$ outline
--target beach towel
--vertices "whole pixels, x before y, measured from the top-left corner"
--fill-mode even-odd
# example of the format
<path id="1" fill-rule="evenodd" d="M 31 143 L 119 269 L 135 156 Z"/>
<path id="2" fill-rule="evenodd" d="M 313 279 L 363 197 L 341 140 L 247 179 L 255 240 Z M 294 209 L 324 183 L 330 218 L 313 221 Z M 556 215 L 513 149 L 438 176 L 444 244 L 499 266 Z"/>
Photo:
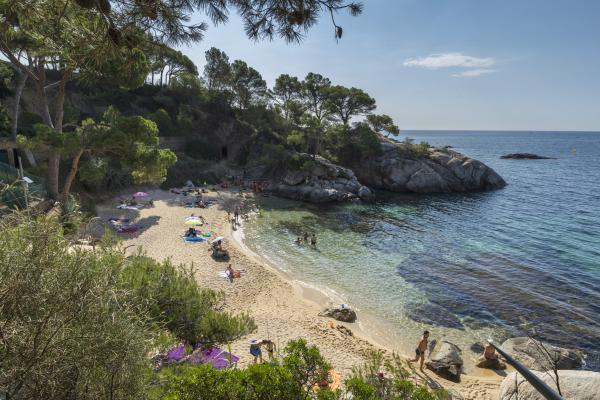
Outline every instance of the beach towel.
<path id="1" fill-rule="evenodd" d="M 234 271 L 234 278 L 239 278 L 242 276 L 246 275 L 246 271 Z M 228 271 L 219 271 L 218 274 L 221 277 L 229 279 L 229 275 Z M 238 275 L 239 273 L 239 276 L 235 276 Z"/>
<path id="2" fill-rule="evenodd" d="M 136 210 L 142 209 L 145 206 L 141 204 L 139 204 L 134 206 L 130 205 L 120 205 L 115 208 L 119 209 Z"/>
<path id="3" fill-rule="evenodd" d="M 120 228 L 115 232 L 122 234 L 133 233 L 137 232 L 140 228 L 136 227 L 128 227 L 124 228 Z"/>
<path id="4" fill-rule="evenodd" d="M 183 236 L 183 240 L 186 242 L 202 242 L 206 240 L 200 237 L 195 237 L 191 236 L 189 237 Z"/>
<path id="5" fill-rule="evenodd" d="M 184 359 L 186 356 L 185 346 L 182 344 L 173 348 L 166 353 L 166 361 L 169 362 L 178 362 Z"/>
<path id="6" fill-rule="evenodd" d="M 209 237 L 211 236 L 211 232 L 207 232 L 200 234 L 204 237 Z"/>
<path id="7" fill-rule="evenodd" d="M 188 357 L 184 360 L 193 364 L 208 364 L 217 369 L 222 369 L 230 367 L 239 361 L 239 357 L 236 356 L 217 347 L 212 347 L 208 349 L 200 349 L 196 350 Z"/>

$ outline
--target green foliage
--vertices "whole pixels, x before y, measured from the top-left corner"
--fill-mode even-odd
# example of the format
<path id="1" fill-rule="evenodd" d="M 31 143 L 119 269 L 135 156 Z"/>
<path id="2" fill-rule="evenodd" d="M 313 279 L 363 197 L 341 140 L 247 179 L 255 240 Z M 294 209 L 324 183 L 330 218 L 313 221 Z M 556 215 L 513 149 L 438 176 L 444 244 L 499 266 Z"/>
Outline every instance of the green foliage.
<path id="1" fill-rule="evenodd" d="M 385 132 L 387 136 L 392 135 L 399 135 L 399 129 L 397 125 L 395 125 L 391 117 L 387 115 L 378 115 L 372 114 L 367 116 L 367 122 L 370 126 L 376 133 L 380 133 Z"/>
<path id="2" fill-rule="evenodd" d="M 216 143 L 199 139 L 187 142 L 184 150 L 186 155 L 193 158 L 198 159 L 213 161 L 217 161 L 221 159 L 221 147 Z"/>
<path id="3" fill-rule="evenodd" d="M 244 61 L 236 60 L 231 65 L 231 89 L 233 96 L 233 101 L 236 106 L 242 109 L 247 109 L 252 105 L 261 104 L 266 102 L 267 90 L 266 82 L 262 78 L 259 72 L 253 68 L 248 66 Z"/>
<path id="4" fill-rule="evenodd" d="M 159 136 L 169 136 L 176 132 L 173 127 L 173 123 L 169 114 L 165 109 L 160 108 L 153 113 L 147 115 L 147 118 L 152 121 L 155 122 L 159 130 Z"/>
<path id="5" fill-rule="evenodd" d="M 335 125 L 327 131 L 326 136 L 325 151 L 334 159 L 343 165 L 350 167 L 359 165 L 360 161 L 366 157 L 377 155 L 381 150 L 381 145 L 379 137 L 369 126 L 363 123 L 359 123 L 350 129 L 344 125 Z"/>
<path id="6" fill-rule="evenodd" d="M 79 178 L 82 183 L 89 187 L 98 188 L 104 180 L 108 170 L 108 163 L 106 159 L 94 157 L 86 161 L 79 169 Z"/>
<path id="7" fill-rule="evenodd" d="M 25 209 L 26 205 L 25 197 L 25 193 L 23 188 L 21 184 L 15 184 L 8 185 L 0 184 L 0 203 L 13 210 L 20 209 Z M 32 200 L 31 196 L 30 194 L 28 200 Z"/>
<path id="8" fill-rule="evenodd" d="M 206 63 L 204 69 L 204 77 L 207 83 L 207 87 L 209 91 L 222 91 L 229 87 L 231 79 L 231 66 L 229 62 L 229 59 L 226 53 L 214 47 L 205 52 Z"/>
<path id="9" fill-rule="evenodd" d="M 348 88 L 339 85 L 328 88 L 327 93 L 326 107 L 334 118 L 347 126 L 353 116 L 364 115 L 369 113 L 376 108 L 375 100 L 362 90 L 354 87 Z"/>
<path id="10" fill-rule="evenodd" d="M 431 147 L 429 143 L 425 141 L 421 141 L 420 143 L 415 144 L 412 139 L 407 138 L 398 144 L 399 149 L 408 157 L 414 157 L 418 158 L 427 157 L 429 154 L 429 148 Z"/>
<path id="11" fill-rule="evenodd" d="M 0 292 L 4 294 L 0 300 L 0 324 L 3 333 L 0 339 L 0 389 L 11 399 L 59 399 L 68 398 L 91 399 L 104 398 L 123 399 L 138 398 L 144 390 L 148 374 L 147 353 L 150 349 L 152 335 L 145 327 L 145 315 L 129 303 L 126 294 L 114 286 L 122 260 L 120 253 L 107 249 L 96 253 L 70 247 L 57 220 L 48 218 L 30 219 L 16 215 L 0 225 Z"/>
<path id="12" fill-rule="evenodd" d="M 309 392 L 314 385 L 320 382 L 328 380 L 328 373 L 331 368 L 331 366 L 320 353 L 319 349 L 315 345 L 309 346 L 304 339 L 299 339 L 288 343 L 284 350 L 283 367 L 290 371 L 292 377 L 291 382 L 297 392 Z"/>
<path id="13" fill-rule="evenodd" d="M 200 289 L 195 282 L 192 270 L 186 270 L 181 267 L 176 267 L 167 261 L 161 264 L 151 259 L 140 255 L 127 260 L 121 275 L 121 284 L 128 290 L 134 293 L 134 297 L 140 301 L 140 306 L 147 308 L 153 323 L 157 323 L 166 327 L 180 339 L 192 344 L 198 343 L 207 345 L 230 342 L 245 334 L 253 331 L 256 327 L 252 319 L 245 314 L 235 315 L 219 312 L 223 299 L 223 294 L 206 289 Z"/>
<path id="14" fill-rule="evenodd" d="M 290 341 L 284 351 L 284 360 L 281 364 L 277 362 L 252 365 L 243 370 L 217 370 L 206 365 L 196 366 L 176 366 L 165 368 L 161 371 L 160 377 L 161 387 L 154 390 L 151 394 L 150 399 L 190 400 L 203 399 L 259 400 L 296 400 L 313 398 L 312 385 L 308 382 L 313 379 L 327 378 L 327 372 L 330 367 L 320 354 L 319 350 L 313 346 L 309 346 L 302 340 Z M 319 399 L 334 399 L 331 392 L 327 390 L 319 390 L 317 394 Z"/>

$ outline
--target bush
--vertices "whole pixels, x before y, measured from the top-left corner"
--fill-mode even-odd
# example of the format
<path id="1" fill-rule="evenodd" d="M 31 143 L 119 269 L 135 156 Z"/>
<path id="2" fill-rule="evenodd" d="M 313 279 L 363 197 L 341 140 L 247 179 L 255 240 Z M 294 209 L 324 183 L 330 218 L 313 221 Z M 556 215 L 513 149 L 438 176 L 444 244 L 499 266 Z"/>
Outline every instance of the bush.
<path id="1" fill-rule="evenodd" d="M 225 343 L 230 342 L 256 329 L 254 322 L 247 314 L 233 315 L 219 311 L 223 301 L 223 294 L 211 290 L 199 288 L 194 278 L 192 270 L 174 266 L 168 261 L 159 263 L 147 257 L 139 255 L 127 260 L 120 276 L 123 288 L 132 292 L 139 306 L 148 310 L 151 323 L 167 327 L 177 338 L 191 344 L 200 344 L 208 346 L 217 343 Z"/>
<path id="2" fill-rule="evenodd" d="M 413 143 L 413 140 L 409 138 L 405 138 L 402 142 L 400 142 L 398 146 L 401 151 L 406 155 L 410 157 L 427 157 L 429 154 L 429 148 L 431 147 L 429 143 L 425 141 L 421 141 L 421 142 L 417 144 Z"/>
<path id="3" fill-rule="evenodd" d="M 150 349 L 152 334 L 145 327 L 145 315 L 129 303 L 125 294 L 114 285 L 122 260 L 120 253 L 112 251 L 91 252 L 70 247 L 57 220 L 48 218 L 30 219 L 16 215 L 0 226 L 0 327 L 0 393 L 11 399 L 60 399 L 69 398 L 88 399 L 107 398 L 120 399 L 139 398 L 145 389 L 149 369 L 146 355 Z"/>
<path id="4" fill-rule="evenodd" d="M 197 159 L 205 160 L 210 161 L 217 161 L 221 159 L 221 146 L 215 143 L 211 142 L 207 142 L 203 140 L 192 140 L 186 144 L 184 151 L 187 156 Z"/>
<path id="5" fill-rule="evenodd" d="M 312 385 L 326 376 L 330 366 L 323 358 L 317 348 L 313 346 L 307 346 L 305 340 L 290 341 L 284 350 L 285 356 L 281 364 L 277 362 L 253 365 L 243 370 L 217 370 L 207 365 L 195 366 L 177 366 L 165 368 L 160 374 L 159 381 L 162 385 L 152 391 L 150 398 L 155 400 L 164 398 L 181 400 L 194 399 L 268 400 L 295 400 L 312 398 L 313 394 Z M 318 398 L 327 399 L 336 397 L 324 397 L 325 392 L 332 393 L 327 390 L 318 390 L 323 393 Z"/>

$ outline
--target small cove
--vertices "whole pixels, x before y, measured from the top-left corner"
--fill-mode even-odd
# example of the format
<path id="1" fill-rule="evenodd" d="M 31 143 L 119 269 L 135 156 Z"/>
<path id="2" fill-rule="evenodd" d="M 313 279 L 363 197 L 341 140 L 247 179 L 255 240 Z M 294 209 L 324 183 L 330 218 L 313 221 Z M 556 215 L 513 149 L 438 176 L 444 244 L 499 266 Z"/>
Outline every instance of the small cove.
<path id="1" fill-rule="evenodd" d="M 503 190 L 485 193 L 421 196 L 380 193 L 376 203 L 317 206 L 271 198 L 261 200 L 261 213 L 243 228 L 248 247 L 297 279 L 327 292 L 377 320 L 380 334 L 391 342 L 402 343 L 401 352 L 411 354 L 413 343 L 424 328 L 433 330 L 435 338 L 453 341 L 467 351 L 472 344 L 491 337 L 498 341 L 530 331 L 555 344 L 580 348 L 588 354 L 587 367 L 600 369 L 600 236 L 597 228 L 600 224 L 600 164 L 600 133 L 461 132 L 408 132 L 404 135 L 436 145 L 452 145 L 456 150 L 487 163 L 506 179 L 510 185 Z M 512 152 L 529 152 L 557 158 L 550 160 L 499 160 L 500 155 Z M 317 248 L 295 246 L 292 241 L 306 231 L 315 232 L 319 240 Z"/>

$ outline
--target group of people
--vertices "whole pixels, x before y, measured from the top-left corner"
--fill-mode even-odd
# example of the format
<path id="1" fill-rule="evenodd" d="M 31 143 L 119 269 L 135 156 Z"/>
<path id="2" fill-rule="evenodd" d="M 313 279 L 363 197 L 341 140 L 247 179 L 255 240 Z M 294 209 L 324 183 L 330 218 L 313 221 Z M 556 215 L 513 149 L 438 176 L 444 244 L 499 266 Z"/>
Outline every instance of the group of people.
<path id="1" fill-rule="evenodd" d="M 313 233 L 310 236 L 308 232 L 306 232 L 301 236 L 297 237 L 296 241 L 294 242 L 298 245 L 307 244 L 311 244 L 312 246 L 316 246 L 317 242 L 317 238 L 315 233 Z"/>
<path id="2" fill-rule="evenodd" d="M 250 354 L 254 357 L 254 361 L 255 365 L 259 359 L 261 363 L 263 363 L 262 352 L 261 346 L 264 346 L 266 350 L 270 360 L 274 360 L 275 344 L 272 340 L 268 339 L 264 339 L 259 341 L 255 340 L 252 340 L 250 346 Z"/>
<path id="3" fill-rule="evenodd" d="M 415 362 L 420 361 L 420 369 L 423 373 L 423 366 L 425 358 L 425 354 L 427 350 L 428 346 L 428 341 L 430 334 L 429 330 L 425 330 L 422 335 L 415 350 L 416 355 L 414 359 L 410 360 L 410 362 Z M 482 358 L 489 361 L 498 361 L 498 355 L 494 347 L 491 343 L 487 342 L 485 346 L 483 351 Z"/>

